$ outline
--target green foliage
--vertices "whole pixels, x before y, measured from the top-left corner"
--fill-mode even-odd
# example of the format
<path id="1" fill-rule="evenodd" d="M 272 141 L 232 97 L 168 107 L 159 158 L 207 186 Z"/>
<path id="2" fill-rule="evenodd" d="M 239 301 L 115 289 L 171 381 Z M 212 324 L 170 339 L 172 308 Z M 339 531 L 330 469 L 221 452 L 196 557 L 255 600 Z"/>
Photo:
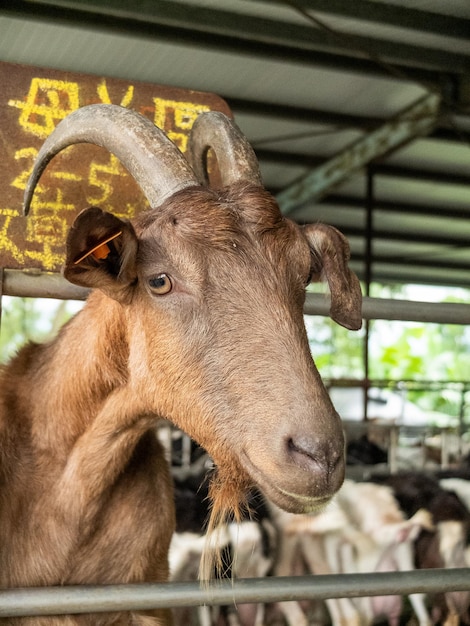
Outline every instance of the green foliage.
<path id="1" fill-rule="evenodd" d="M 372 377 L 382 379 L 402 380 L 420 378 L 426 378 L 427 363 L 426 350 L 426 328 L 421 325 L 413 325 L 396 322 L 377 321 L 371 324 L 370 342 L 370 371 Z"/>
<path id="2" fill-rule="evenodd" d="M 2 312 L 0 332 L 0 362 L 5 362 L 23 345 L 29 341 L 41 342 L 51 338 L 81 305 L 74 302 L 27 298 L 18 298 L 2 297 Z"/>
<path id="3" fill-rule="evenodd" d="M 414 381 L 468 381 L 470 377 L 470 327 L 462 325 L 431 324 L 377 320 L 370 323 L 369 332 L 369 378 L 373 380 Z M 327 319 L 318 317 L 306 317 L 306 324 L 313 357 L 322 376 L 328 379 L 364 379 L 364 330 L 358 333 L 345 330 Z M 459 414 L 461 399 L 460 391 L 450 388 L 438 392 L 420 391 L 409 392 L 408 399 L 417 402 L 423 409 L 442 412 L 455 416 Z M 372 285 L 371 293 L 375 297 L 420 299 L 416 287 Z M 433 296 L 433 290 L 429 289 L 426 295 L 437 300 L 452 302 L 470 302 L 470 293 L 459 289 L 457 294 L 447 294 L 443 297 Z"/>
<path id="4" fill-rule="evenodd" d="M 311 349 L 316 365 L 324 378 L 334 379 L 345 378 L 363 378 L 364 374 L 363 358 L 364 350 L 364 330 L 352 332 L 338 325 L 328 318 L 306 316 L 305 321 Z"/>

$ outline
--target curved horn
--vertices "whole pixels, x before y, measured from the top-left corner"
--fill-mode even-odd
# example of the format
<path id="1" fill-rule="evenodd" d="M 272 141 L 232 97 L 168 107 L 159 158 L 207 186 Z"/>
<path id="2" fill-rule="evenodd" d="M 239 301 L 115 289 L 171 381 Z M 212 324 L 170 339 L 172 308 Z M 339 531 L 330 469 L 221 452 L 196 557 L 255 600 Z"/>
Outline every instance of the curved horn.
<path id="1" fill-rule="evenodd" d="M 209 149 L 213 150 L 216 155 L 223 186 L 229 185 L 241 179 L 262 186 L 262 181 L 258 162 L 253 149 L 236 124 L 221 112 L 211 111 L 200 114 L 195 121 L 190 134 L 187 156 L 200 182 L 207 185 L 209 181 L 207 169 L 207 154 Z"/>
<path id="2" fill-rule="evenodd" d="M 60 122 L 41 147 L 25 191 L 24 202 L 24 214 L 27 215 L 35 188 L 44 170 L 53 157 L 66 147 L 79 143 L 91 143 L 105 148 L 118 158 L 138 183 L 152 207 L 156 207 L 175 192 L 190 186 L 199 185 L 193 171 L 178 148 L 166 137 L 165 133 L 144 116 L 132 110 L 115 105 L 103 104 L 96 104 L 83 107 L 75 111 Z"/>

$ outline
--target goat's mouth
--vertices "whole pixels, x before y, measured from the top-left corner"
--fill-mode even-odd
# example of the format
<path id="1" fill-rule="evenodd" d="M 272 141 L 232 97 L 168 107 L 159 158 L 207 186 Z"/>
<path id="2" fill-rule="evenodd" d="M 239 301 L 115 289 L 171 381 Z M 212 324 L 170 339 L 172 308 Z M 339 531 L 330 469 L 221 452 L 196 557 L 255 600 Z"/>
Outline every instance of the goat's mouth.
<path id="1" fill-rule="evenodd" d="M 294 492 L 274 483 L 272 479 L 255 464 L 251 460 L 245 451 L 242 455 L 245 468 L 257 485 L 273 503 L 284 510 L 293 513 L 319 513 L 329 503 L 334 494 L 322 495 L 314 495 L 310 493 L 304 493 Z"/>

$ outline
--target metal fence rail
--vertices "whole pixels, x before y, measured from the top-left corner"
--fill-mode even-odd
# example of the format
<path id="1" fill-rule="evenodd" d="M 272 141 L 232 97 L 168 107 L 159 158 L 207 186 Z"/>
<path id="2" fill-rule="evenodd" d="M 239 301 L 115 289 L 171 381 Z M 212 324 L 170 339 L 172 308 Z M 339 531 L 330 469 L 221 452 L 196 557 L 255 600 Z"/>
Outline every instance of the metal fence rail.
<path id="1" fill-rule="evenodd" d="M 470 324 L 470 304 L 452 303 L 435 303 L 381 298 L 363 297 L 362 304 L 362 317 L 366 320 L 379 320 L 410 321 L 445 324 L 459 324 L 466 325 Z M 330 298 L 308 292 L 304 309 L 304 314 L 329 316 Z"/>
<path id="2" fill-rule="evenodd" d="M 470 305 L 455 303 L 435 303 L 363 297 L 363 318 L 371 320 L 376 319 L 411 321 L 446 324 L 470 324 Z M 19 270 L 4 270 L 2 295 L 25 297 L 37 297 L 84 300 L 89 292 L 85 289 L 71 284 L 58 274 L 32 273 Z M 306 304 L 304 310 L 305 314 L 328 316 L 329 312 L 330 302 L 327 296 L 307 292 Z"/>
<path id="3" fill-rule="evenodd" d="M 25 588 L 0 591 L 0 617 L 38 616 L 149 609 L 206 605 L 224 605 L 263 602 L 323 599 L 345 597 L 362 597 L 382 595 L 409 595 L 415 593 L 428 593 L 470 590 L 470 568 L 455 569 L 435 569 L 400 572 L 282 577 L 215 581 L 207 589 L 196 583 L 143 584 L 99 586 L 79 586 L 44 588 Z"/>

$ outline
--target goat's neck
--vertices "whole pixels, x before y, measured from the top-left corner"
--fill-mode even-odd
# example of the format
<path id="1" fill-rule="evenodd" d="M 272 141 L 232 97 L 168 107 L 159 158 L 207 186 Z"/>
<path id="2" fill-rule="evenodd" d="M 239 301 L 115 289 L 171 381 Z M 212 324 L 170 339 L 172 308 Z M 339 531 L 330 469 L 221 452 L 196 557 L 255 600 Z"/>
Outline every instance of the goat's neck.
<path id="1" fill-rule="evenodd" d="M 91 295 L 84 309 L 67 324 L 52 343 L 44 346 L 41 365 L 36 372 L 31 372 L 34 399 L 33 408 L 36 414 L 32 430 L 41 429 L 37 434 L 46 445 L 62 446 L 64 453 L 88 426 L 99 411 L 109 394 L 126 383 L 128 352 L 124 314 L 120 305 L 97 291 Z"/>

